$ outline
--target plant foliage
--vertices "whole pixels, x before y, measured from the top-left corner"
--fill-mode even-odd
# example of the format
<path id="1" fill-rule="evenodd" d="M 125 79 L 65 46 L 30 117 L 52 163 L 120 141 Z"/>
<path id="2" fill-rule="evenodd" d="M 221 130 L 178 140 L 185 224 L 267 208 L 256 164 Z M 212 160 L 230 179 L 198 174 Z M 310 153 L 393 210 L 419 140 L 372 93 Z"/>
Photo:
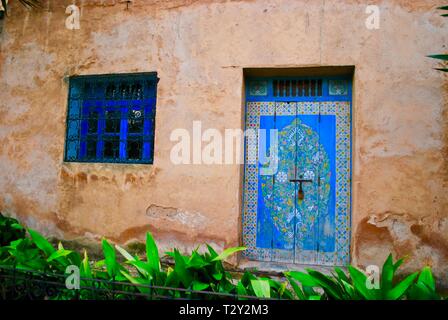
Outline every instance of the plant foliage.
<path id="1" fill-rule="evenodd" d="M 393 263 L 392 254 L 387 258 L 382 268 L 379 288 L 369 287 L 370 279 L 364 272 L 350 265 L 347 272 L 336 267 L 332 273 L 328 274 L 309 268 L 305 272 L 297 271 L 284 272 L 284 277 L 274 278 L 256 275 L 252 272 L 247 271 L 239 277 L 225 269 L 223 261 L 232 255 L 246 249 L 242 247 L 228 248 L 219 254 L 210 246 L 198 247 L 189 254 L 185 254 L 176 249 L 165 253 L 173 259 L 174 264 L 167 266 L 162 265 L 157 245 L 151 233 L 146 234 L 145 258 L 134 255 L 118 245 L 113 245 L 106 239 L 102 240 L 103 259 L 95 262 L 90 261 L 86 250 L 81 257 L 78 252 L 66 249 L 60 242 L 56 248 L 43 236 L 35 230 L 28 229 L 28 236 L 25 236 L 25 229 L 18 224 L 16 220 L 0 216 L 0 227 L 2 231 L 2 245 L 0 249 L 0 266 L 12 266 L 19 269 L 34 270 L 57 275 L 64 274 L 68 266 L 74 265 L 79 268 L 82 288 L 92 286 L 94 279 L 100 279 L 100 289 L 113 287 L 118 293 L 107 298 L 112 299 L 126 299 L 125 291 L 143 294 L 148 298 L 156 299 L 160 297 L 195 299 L 222 299 L 228 296 L 230 300 L 236 296 L 242 300 L 254 297 L 261 299 L 340 300 L 397 300 L 401 299 L 424 300 L 438 300 L 442 297 L 437 293 L 435 281 L 430 268 L 426 266 L 420 271 L 399 279 L 396 275 L 399 268 L 403 263 L 403 258 Z M 87 290 L 76 290 L 62 289 L 55 299 L 95 299 L 94 295 Z"/>

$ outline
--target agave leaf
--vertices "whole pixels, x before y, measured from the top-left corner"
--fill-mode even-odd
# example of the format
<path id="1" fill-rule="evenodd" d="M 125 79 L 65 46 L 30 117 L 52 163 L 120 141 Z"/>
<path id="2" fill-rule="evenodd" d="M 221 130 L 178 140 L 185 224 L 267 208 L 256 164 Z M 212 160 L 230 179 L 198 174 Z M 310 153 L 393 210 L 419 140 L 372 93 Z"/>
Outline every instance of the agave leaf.
<path id="1" fill-rule="evenodd" d="M 441 298 L 439 294 L 435 291 L 432 290 L 423 283 L 421 282 L 417 282 L 410 287 L 406 294 L 408 300 L 440 300 Z"/>
<path id="2" fill-rule="evenodd" d="M 218 255 L 218 254 L 211 246 L 207 244 L 207 247 L 209 252 L 212 259 L 216 258 Z"/>
<path id="3" fill-rule="evenodd" d="M 30 229 L 28 229 L 29 234 L 30 234 L 33 241 L 39 249 L 40 249 L 44 252 L 47 257 L 49 257 L 56 251 L 55 249 L 41 234 L 34 230 Z"/>
<path id="4" fill-rule="evenodd" d="M 139 291 L 144 294 L 149 294 L 151 289 L 152 288 L 147 287 L 148 283 L 143 279 L 131 276 L 130 274 L 123 270 L 120 271 L 120 272 L 122 276 L 124 276 L 127 280 L 133 284 L 138 285 L 136 286 Z"/>
<path id="5" fill-rule="evenodd" d="M 408 289 L 411 286 L 418 275 L 418 271 L 408 276 L 391 290 L 387 292 L 385 298 L 389 300 L 398 300 Z"/>
<path id="6" fill-rule="evenodd" d="M 143 261 L 137 260 L 127 262 L 136 268 L 140 274 L 147 278 L 152 279 L 154 274 L 153 273 L 154 271 L 151 266 L 147 263 Z"/>
<path id="7" fill-rule="evenodd" d="M 422 269 L 418 278 L 418 282 L 420 282 L 422 283 L 430 289 L 430 290 L 435 291 L 436 289 L 435 285 L 435 281 L 431 271 L 431 267 L 427 266 Z"/>
<path id="8" fill-rule="evenodd" d="M 97 260 L 99 261 L 94 262 L 94 267 L 97 268 L 101 268 L 105 266 L 105 260 L 103 259 L 101 260 Z"/>
<path id="9" fill-rule="evenodd" d="M 210 264 L 199 254 L 198 254 L 196 250 L 194 251 L 193 251 L 190 258 L 188 259 L 187 264 L 187 268 L 202 268 Z"/>
<path id="10" fill-rule="evenodd" d="M 295 271 L 291 271 L 289 272 L 285 272 L 285 275 L 289 276 L 296 280 L 304 286 L 313 287 L 319 286 L 318 285 L 318 284 L 312 276 L 303 272 Z"/>
<path id="11" fill-rule="evenodd" d="M 348 277 L 344 271 L 338 267 L 335 267 L 334 270 L 337 275 L 340 281 L 341 280 L 342 280 L 346 282 L 346 283 L 350 283 L 350 281 Z"/>
<path id="12" fill-rule="evenodd" d="M 106 268 L 108 273 L 111 278 L 115 278 L 117 276 L 118 272 L 118 264 L 116 260 L 116 256 L 114 248 L 110 245 L 106 239 L 102 239 L 102 246 L 105 259 Z"/>
<path id="13" fill-rule="evenodd" d="M 50 257 L 47 258 L 47 262 L 51 262 L 53 260 L 70 255 L 73 251 L 70 250 L 60 249 L 51 254 Z M 68 261 L 64 261 L 66 262 L 67 265 L 68 263 Z M 63 261 L 65 260 L 61 260 L 59 261 Z"/>
<path id="14" fill-rule="evenodd" d="M 179 252 L 177 249 L 174 249 L 175 258 L 175 265 L 174 270 L 180 281 L 183 284 L 185 288 L 189 288 L 190 285 L 193 279 L 186 267 L 186 263 L 184 258 Z"/>
<path id="15" fill-rule="evenodd" d="M 302 286 L 302 289 L 304 293 L 307 298 L 307 299 L 311 296 L 320 295 L 320 294 L 316 292 L 313 288 L 313 287 L 306 286 Z"/>
<path id="16" fill-rule="evenodd" d="M 246 289 L 242 283 L 241 281 L 238 281 L 236 288 L 237 290 L 237 295 L 240 296 L 248 296 L 247 290 Z M 242 300 L 247 298 L 238 298 L 241 300 Z"/>
<path id="17" fill-rule="evenodd" d="M 223 277 L 224 273 L 222 272 L 215 272 L 217 273 L 213 273 L 212 276 L 215 280 L 219 281 L 223 279 Z"/>
<path id="18" fill-rule="evenodd" d="M 84 250 L 84 258 L 82 261 L 80 271 L 82 277 L 88 278 L 92 278 L 92 275 L 88 257 L 87 252 L 88 251 Z"/>
<path id="19" fill-rule="evenodd" d="M 393 286 L 393 283 L 392 283 L 394 275 L 395 270 L 393 262 L 393 259 L 391 254 L 389 254 L 389 255 L 384 263 L 382 268 L 381 279 L 381 290 L 387 292 L 385 291 L 389 291 Z"/>
<path id="20" fill-rule="evenodd" d="M 370 300 L 376 300 L 377 298 L 377 294 L 375 290 L 373 289 L 368 289 L 366 285 L 367 277 L 364 273 L 360 271 L 356 268 L 352 266 L 348 266 L 350 276 L 353 282 L 354 287 L 365 299 Z"/>
<path id="21" fill-rule="evenodd" d="M 126 261 L 133 261 L 138 260 L 133 256 L 127 251 L 123 248 L 118 245 L 115 245 L 115 247 L 120 254 L 128 260 Z"/>
<path id="22" fill-rule="evenodd" d="M 282 298 L 284 296 L 288 299 L 292 299 L 292 295 L 290 291 L 287 288 L 288 281 L 284 281 L 280 283 L 280 286 L 277 290 L 280 298 Z"/>
<path id="23" fill-rule="evenodd" d="M 332 278 L 312 269 L 307 269 L 307 271 L 311 277 L 315 280 L 315 282 L 321 286 L 329 297 L 335 299 L 342 300 L 343 298 L 343 293 L 341 289 L 338 285 Z"/>
<path id="24" fill-rule="evenodd" d="M 260 298 L 270 298 L 270 288 L 269 281 L 265 280 L 251 280 L 251 282 L 252 288 L 256 296 Z"/>
<path id="25" fill-rule="evenodd" d="M 246 247 L 231 247 L 233 248 L 228 248 L 224 250 L 221 254 L 216 257 L 211 260 L 213 261 L 220 261 L 224 260 L 231 255 L 239 251 L 247 250 L 246 249 Z"/>
<path id="26" fill-rule="evenodd" d="M 305 295 L 300 287 L 297 283 L 291 276 L 287 275 L 286 276 L 286 277 L 294 291 L 296 295 L 299 300 L 306 300 L 306 299 Z"/>
<path id="27" fill-rule="evenodd" d="M 432 55 L 428 55 L 429 58 L 432 58 L 446 61 L 447 59 L 448 61 L 448 54 L 436 54 Z"/>
<path id="28" fill-rule="evenodd" d="M 246 287 L 250 286 L 250 281 L 253 280 L 257 279 L 252 273 L 246 270 L 241 278 L 241 280 L 242 284 Z"/>
<path id="29" fill-rule="evenodd" d="M 152 235 L 148 231 L 146 238 L 146 247 L 147 261 L 150 266 L 155 272 L 159 272 L 160 270 L 160 260 L 157 246 Z"/>
<path id="30" fill-rule="evenodd" d="M 397 260 L 396 264 L 395 262 L 393 266 L 394 272 L 395 273 L 403 263 L 405 259 L 406 258 L 402 258 L 398 260 Z"/>
<path id="31" fill-rule="evenodd" d="M 347 293 L 348 296 L 345 298 L 351 300 L 356 300 L 358 299 L 358 295 L 357 295 L 353 286 L 348 282 L 342 279 L 340 280 L 344 288 Z"/>
<path id="32" fill-rule="evenodd" d="M 206 289 L 210 286 L 210 284 L 198 281 L 197 282 L 196 280 L 192 282 L 192 289 L 195 291 L 202 291 Z"/>

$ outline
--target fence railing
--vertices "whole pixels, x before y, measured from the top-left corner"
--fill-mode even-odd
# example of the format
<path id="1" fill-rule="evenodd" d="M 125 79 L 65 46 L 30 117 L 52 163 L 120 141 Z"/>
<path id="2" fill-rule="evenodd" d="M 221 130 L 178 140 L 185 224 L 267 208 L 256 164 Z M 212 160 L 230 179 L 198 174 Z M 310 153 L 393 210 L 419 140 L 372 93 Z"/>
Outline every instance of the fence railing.
<path id="1" fill-rule="evenodd" d="M 26 270 L 8 266 L 0 266 L 0 299 L 3 300 L 265 300 L 254 296 L 250 296 L 208 291 L 193 290 L 189 289 L 139 284 L 101 279 L 80 277 L 79 289 L 69 289 L 66 284 L 67 275 L 52 273 L 48 273 L 31 270 Z"/>

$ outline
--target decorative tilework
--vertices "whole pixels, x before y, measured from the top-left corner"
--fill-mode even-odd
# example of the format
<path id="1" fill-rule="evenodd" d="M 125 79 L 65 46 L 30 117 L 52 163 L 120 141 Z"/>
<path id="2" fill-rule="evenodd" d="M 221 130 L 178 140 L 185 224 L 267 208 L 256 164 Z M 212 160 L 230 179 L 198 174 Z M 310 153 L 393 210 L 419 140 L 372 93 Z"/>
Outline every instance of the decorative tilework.
<path id="1" fill-rule="evenodd" d="M 266 96 L 267 94 L 267 81 L 251 81 L 249 84 L 249 94 L 253 96 Z"/>
<path id="2" fill-rule="evenodd" d="M 350 260 L 350 211 L 351 187 L 350 183 L 351 171 L 351 123 L 350 119 L 351 105 L 349 101 L 340 101 L 336 102 L 293 102 L 289 103 L 275 102 L 247 102 L 246 129 L 254 129 L 254 135 L 258 142 L 258 130 L 260 126 L 260 116 L 277 114 L 278 115 L 295 115 L 296 110 L 299 115 L 318 114 L 336 116 L 336 199 L 335 207 L 336 235 L 335 252 L 329 252 L 306 250 L 301 250 L 295 253 L 295 260 L 292 254 L 292 250 L 258 248 L 256 244 L 257 228 L 258 170 L 258 144 L 249 144 L 247 138 L 245 143 L 246 151 L 243 224 L 243 243 L 248 249 L 243 253 L 247 258 L 264 261 L 291 262 L 305 264 L 334 265 L 348 265 Z M 256 161 L 248 164 L 247 160 L 254 156 Z"/>
<path id="3" fill-rule="evenodd" d="M 329 94 L 333 96 L 343 96 L 348 94 L 348 84 L 346 80 L 329 80 Z"/>

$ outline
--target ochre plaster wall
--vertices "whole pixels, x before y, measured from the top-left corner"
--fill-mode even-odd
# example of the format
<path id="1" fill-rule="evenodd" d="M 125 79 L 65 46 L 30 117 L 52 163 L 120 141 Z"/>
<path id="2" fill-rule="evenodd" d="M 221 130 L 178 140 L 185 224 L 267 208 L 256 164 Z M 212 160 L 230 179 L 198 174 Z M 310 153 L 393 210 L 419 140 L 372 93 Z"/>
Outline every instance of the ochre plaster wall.
<path id="1" fill-rule="evenodd" d="M 146 231 L 151 230 L 164 248 L 174 246 L 187 249 L 205 241 L 219 247 L 238 245 L 240 237 L 242 167 L 238 165 L 173 165 L 170 160 L 170 132 L 177 128 L 191 129 L 193 120 L 201 120 L 203 128 L 243 128 L 243 68 L 271 67 L 354 66 L 353 133 L 352 262 L 362 266 L 382 262 L 390 251 L 397 256 L 411 255 L 404 270 L 412 270 L 429 262 L 439 278 L 448 273 L 448 251 L 447 142 L 448 136 L 447 89 L 444 75 L 432 69 L 438 63 L 424 56 L 445 51 L 447 21 L 434 9 L 445 1 L 279 0 L 216 1 L 208 0 L 134 0 L 129 7 L 117 0 L 75 1 L 81 9 L 81 30 L 65 29 L 65 9 L 72 1 L 44 1 L 44 10 L 30 12 L 13 2 L 9 16 L 4 21 L 0 40 L 0 210 L 51 236 L 82 241 L 97 241 L 103 236 L 120 243 L 142 240 Z M 63 162 L 68 87 L 66 77 L 77 74 L 95 74 L 157 71 L 159 78 L 155 144 L 155 161 L 153 165 L 81 164 Z M 365 28 L 366 4 L 378 4 L 381 10 L 381 22 L 379 31 Z"/>

